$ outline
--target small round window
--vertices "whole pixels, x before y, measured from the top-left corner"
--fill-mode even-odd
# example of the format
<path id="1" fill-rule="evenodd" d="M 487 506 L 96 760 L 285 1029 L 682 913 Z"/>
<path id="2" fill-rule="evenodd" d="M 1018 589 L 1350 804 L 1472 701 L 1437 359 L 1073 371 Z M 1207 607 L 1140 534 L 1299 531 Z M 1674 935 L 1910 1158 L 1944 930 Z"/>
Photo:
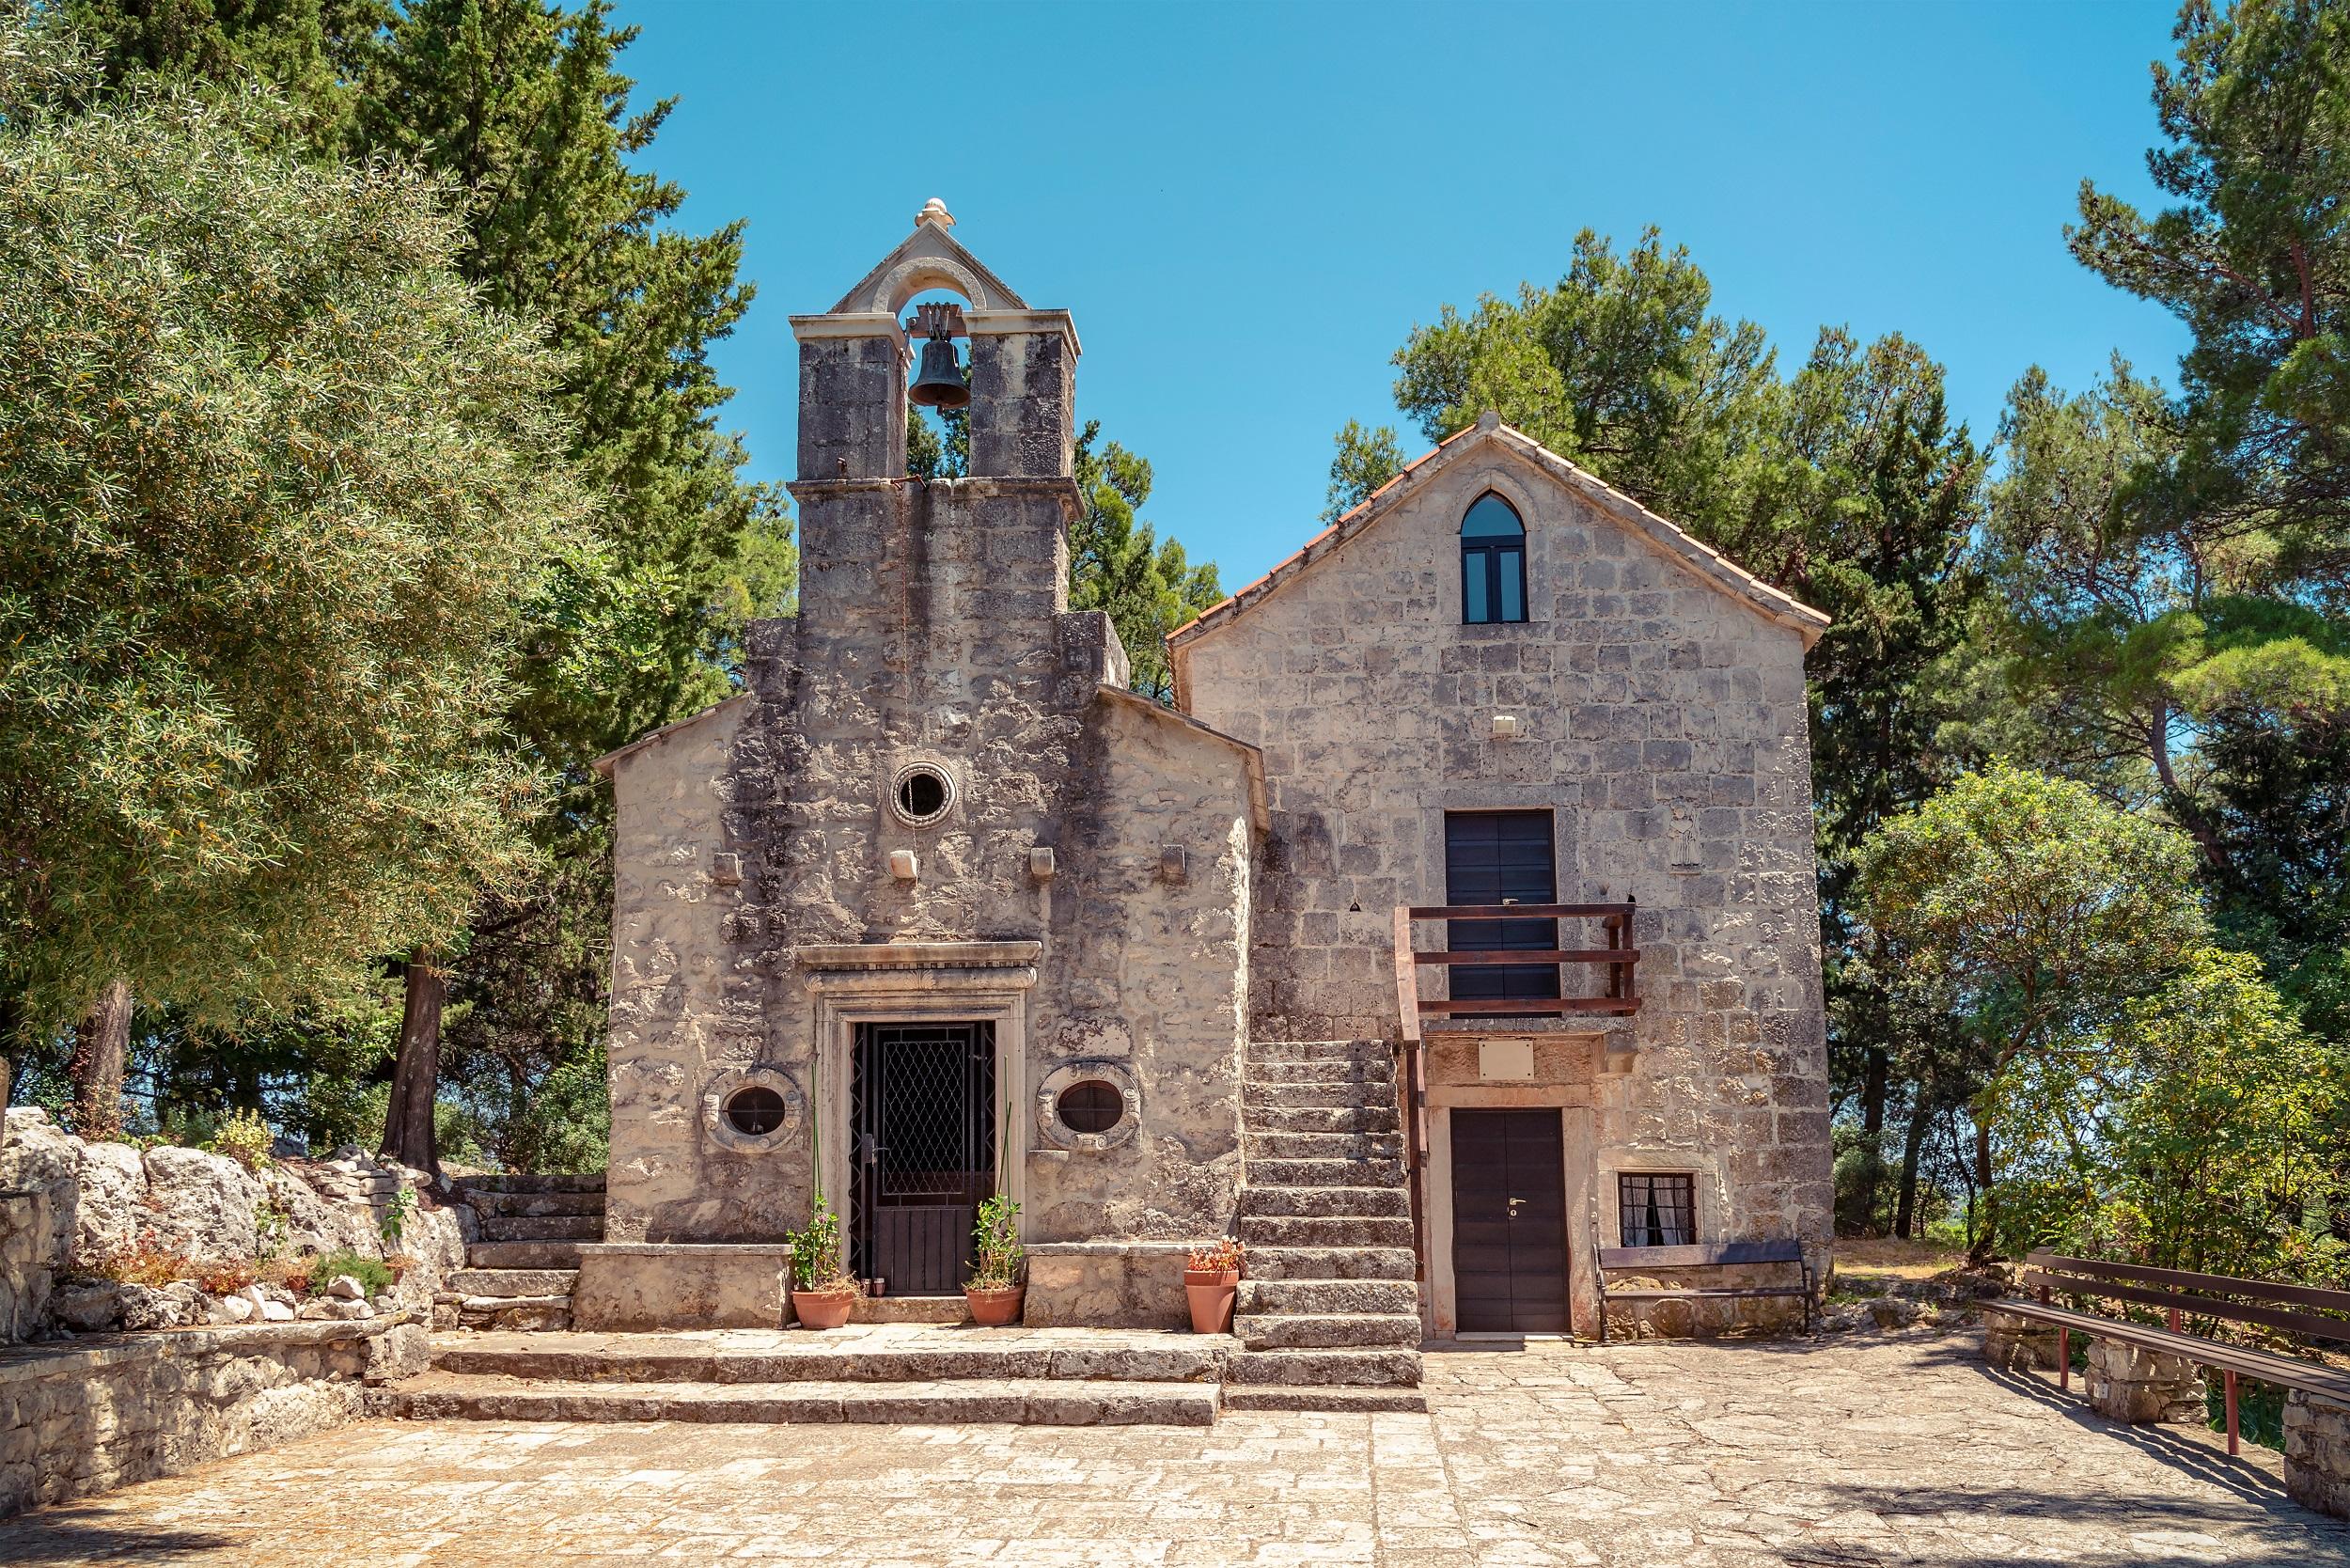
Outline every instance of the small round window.
<path id="1" fill-rule="evenodd" d="M 739 1090 L 725 1101 L 723 1114 L 728 1125 L 737 1132 L 750 1137 L 762 1137 L 773 1133 L 784 1124 L 787 1115 L 786 1100 L 776 1090 L 761 1085 L 751 1085 Z"/>
<path id="2" fill-rule="evenodd" d="M 903 770 L 897 778 L 894 802 L 898 816 L 910 824 L 920 825 L 936 821 L 946 813 L 952 801 L 953 793 L 950 782 L 941 770 L 929 764 L 916 764 Z"/>
<path id="3" fill-rule="evenodd" d="M 1103 1135 L 1118 1125 L 1126 1112 L 1123 1094 L 1113 1085 L 1099 1078 L 1075 1083 L 1061 1092 L 1057 1104 L 1057 1112 L 1062 1122 L 1073 1132 L 1088 1135 Z"/>

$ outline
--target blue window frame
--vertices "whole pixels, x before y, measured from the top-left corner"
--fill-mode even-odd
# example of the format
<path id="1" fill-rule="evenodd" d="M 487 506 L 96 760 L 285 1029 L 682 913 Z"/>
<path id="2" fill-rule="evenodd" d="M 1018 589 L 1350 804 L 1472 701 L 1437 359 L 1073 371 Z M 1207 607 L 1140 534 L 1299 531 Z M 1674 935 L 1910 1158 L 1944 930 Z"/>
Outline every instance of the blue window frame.
<path id="1" fill-rule="evenodd" d="M 1525 526 L 1516 512 L 1501 496 L 1488 492 L 1468 508 L 1462 525 L 1462 619 L 1464 623 L 1522 622 L 1528 619 L 1525 560 Z"/>

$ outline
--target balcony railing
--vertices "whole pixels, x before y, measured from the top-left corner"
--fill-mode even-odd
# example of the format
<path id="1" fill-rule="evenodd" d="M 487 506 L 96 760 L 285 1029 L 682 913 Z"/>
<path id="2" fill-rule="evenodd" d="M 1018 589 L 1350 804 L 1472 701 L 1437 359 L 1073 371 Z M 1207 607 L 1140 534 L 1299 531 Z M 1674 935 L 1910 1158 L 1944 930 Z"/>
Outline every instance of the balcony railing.
<path id="1" fill-rule="evenodd" d="M 1503 1017 L 1633 1014 L 1641 1007 L 1636 982 L 1638 950 L 1631 945 L 1636 902 L 1616 903 L 1396 906 L 1393 916 L 1394 969 L 1402 1035 L 1397 1091 L 1404 1129 L 1418 1275 L 1426 1278 L 1425 1166 L 1429 1146 L 1426 1055 L 1422 1027 L 1423 1017 Z M 1426 966 L 1510 966 L 1538 972 L 1552 965 L 1604 965 L 1606 992 L 1597 996 L 1421 997 L 1418 974 Z M 1581 949 L 1549 948 L 1452 947 L 1423 950 L 1416 948 L 1413 928 L 1418 921 L 1448 921 L 1448 941 L 1455 931 L 1449 922 L 1555 921 L 1570 919 L 1597 920 L 1606 946 Z"/>

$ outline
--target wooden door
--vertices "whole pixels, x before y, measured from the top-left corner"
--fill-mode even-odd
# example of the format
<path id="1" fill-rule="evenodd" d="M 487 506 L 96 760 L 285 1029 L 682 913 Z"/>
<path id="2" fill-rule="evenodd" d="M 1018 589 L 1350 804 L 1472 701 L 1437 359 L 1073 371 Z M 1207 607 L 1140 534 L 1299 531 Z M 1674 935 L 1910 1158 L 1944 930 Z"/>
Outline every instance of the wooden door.
<path id="1" fill-rule="evenodd" d="M 1447 902 L 1459 906 L 1556 902 L 1556 868 L 1552 813 L 1547 811 L 1448 812 L 1446 819 Z M 1456 966 L 1449 971 L 1450 994 L 1456 999 L 1556 998 L 1561 995 L 1558 964 Z M 1556 919 L 1449 921 L 1449 948 L 1556 949 L 1560 939 Z"/>
<path id="2" fill-rule="evenodd" d="M 1454 1109 L 1449 1112 L 1454 1286 L 1457 1328 L 1462 1331 L 1569 1332 L 1570 1319 L 1561 1116 L 1558 1109 Z"/>

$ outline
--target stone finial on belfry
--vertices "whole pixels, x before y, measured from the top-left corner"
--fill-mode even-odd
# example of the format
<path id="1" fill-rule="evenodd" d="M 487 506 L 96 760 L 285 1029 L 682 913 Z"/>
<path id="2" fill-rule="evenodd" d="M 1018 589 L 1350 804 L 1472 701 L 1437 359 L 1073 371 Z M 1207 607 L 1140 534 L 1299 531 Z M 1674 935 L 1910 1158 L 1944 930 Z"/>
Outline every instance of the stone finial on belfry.
<path id="1" fill-rule="evenodd" d="M 916 224 L 917 228 L 925 223 L 935 224 L 943 229 L 950 229 L 956 221 L 948 212 L 941 198 L 933 196 L 928 200 L 916 217 Z"/>

